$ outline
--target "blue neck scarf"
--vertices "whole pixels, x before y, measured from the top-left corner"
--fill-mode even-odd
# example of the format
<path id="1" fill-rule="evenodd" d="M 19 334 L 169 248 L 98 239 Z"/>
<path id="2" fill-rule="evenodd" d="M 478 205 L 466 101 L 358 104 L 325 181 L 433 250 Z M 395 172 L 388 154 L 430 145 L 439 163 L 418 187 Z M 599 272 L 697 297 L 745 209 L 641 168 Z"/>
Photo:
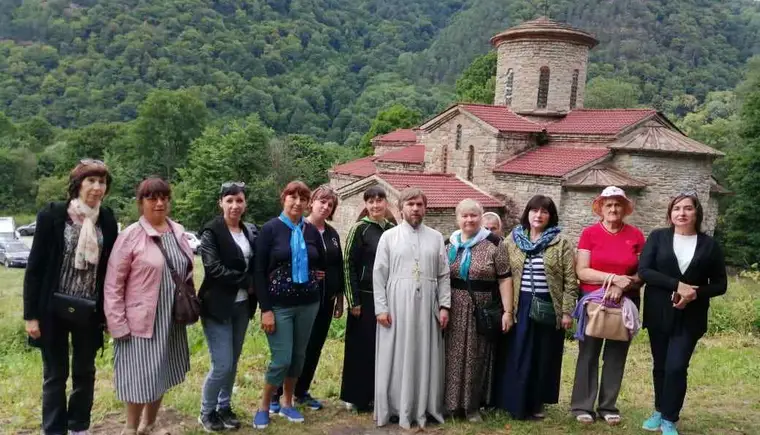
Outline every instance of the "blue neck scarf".
<path id="1" fill-rule="evenodd" d="M 529 236 L 529 232 L 519 225 L 512 230 L 512 237 L 518 248 L 528 255 L 533 255 L 542 252 L 555 237 L 559 234 L 561 230 L 557 225 L 546 229 L 534 243 Z"/>
<path id="2" fill-rule="evenodd" d="M 300 219 L 297 225 L 294 225 L 290 219 L 282 212 L 279 218 L 282 222 L 291 229 L 290 246 L 291 251 L 292 273 L 293 282 L 300 284 L 308 282 L 309 278 L 308 254 L 303 232 L 305 222 L 303 218 Z"/>
<path id="3" fill-rule="evenodd" d="M 477 234 L 466 242 L 463 243 L 461 237 L 461 230 L 458 230 L 453 233 L 450 238 L 450 248 L 448 254 L 449 264 L 453 264 L 456 260 L 457 253 L 461 249 L 465 250 L 464 251 L 461 258 L 460 265 L 459 276 L 465 281 L 469 279 L 469 272 L 471 261 L 471 248 L 478 243 L 486 238 L 491 232 L 482 227 Z"/>

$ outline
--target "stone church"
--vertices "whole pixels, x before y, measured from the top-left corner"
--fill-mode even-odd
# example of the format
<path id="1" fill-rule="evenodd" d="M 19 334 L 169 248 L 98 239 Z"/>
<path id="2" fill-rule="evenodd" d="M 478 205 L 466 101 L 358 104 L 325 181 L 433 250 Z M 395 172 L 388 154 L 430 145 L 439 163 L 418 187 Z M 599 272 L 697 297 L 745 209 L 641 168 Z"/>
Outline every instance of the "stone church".
<path id="1" fill-rule="evenodd" d="M 649 108 L 600 110 L 583 108 L 589 50 L 599 43 L 593 35 L 565 24 L 542 17 L 509 29 L 492 37 L 490 41 L 498 52 L 494 105 L 461 103 L 453 105 L 414 129 L 399 130 L 373 138 L 374 155 L 336 166 L 330 172 L 330 182 L 342 198 L 333 223 L 343 235 L 357 217 L 363 205 L 362 193 L 375 183 L 385 187 L 394 206 L 398 193 L 406 187 L 420 187 L 429 198 L 427 224 L 447 235 L 456 228 L 454 206 L 464 198 L 476 199 L 488 210 L 497 212 L 511 222 L 521 213 L 527 201 L 535 194 L 549 195 L 555 202 L 560 214 L 560 224 L 569 238 L 576 241 L 583 227 L 597 221 L 591 210 L 591 202 L 605 186 L 614 185 L 623 188 L 635 204 L 635 213 L 626 220 L 648 234 L 652 229 L 664 225 L 667 205 L 672 196 L 685 189 L 696 190 L 705 207 L 704 229 L 712 233 L 717 219 L 717 196 L 729 193 L 711 177 L 713 163 L 722 153 L 688 137 L 661 113 Z"/>

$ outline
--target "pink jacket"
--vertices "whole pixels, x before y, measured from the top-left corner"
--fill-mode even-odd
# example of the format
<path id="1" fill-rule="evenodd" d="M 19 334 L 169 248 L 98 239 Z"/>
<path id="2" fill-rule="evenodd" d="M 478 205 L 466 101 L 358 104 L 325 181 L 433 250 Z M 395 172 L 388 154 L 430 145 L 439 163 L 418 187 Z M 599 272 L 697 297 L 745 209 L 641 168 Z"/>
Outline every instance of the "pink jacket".
<path id="1" fill-rule="evenodd" d="M 129 335 L 145 338 L 152 338 L 157 307 L 160 286 L 165 260 L 160 250 L 151 237 L 161 236 L 144 217 L 140 217 L 139 221 L 131 225 L 121 232 L 117 238 L 109 259 L 104 288 L 104 310 L 109 332 L 115 339 Z M 184 228 L 178 223 L 168 220 L 183 252 L 191 262 L 187 277 L 192 280 L 193 268 L 193 253 L 184 235 Z"/>

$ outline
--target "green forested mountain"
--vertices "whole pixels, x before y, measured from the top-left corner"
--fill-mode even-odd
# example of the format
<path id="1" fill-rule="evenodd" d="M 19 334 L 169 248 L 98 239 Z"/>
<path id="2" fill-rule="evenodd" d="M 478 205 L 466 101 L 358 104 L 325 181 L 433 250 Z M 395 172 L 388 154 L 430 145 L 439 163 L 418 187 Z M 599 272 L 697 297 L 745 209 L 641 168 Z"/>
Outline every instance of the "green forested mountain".
<path id="1" fill-rule="evenodd" d="M 661 107 L 664 102 L 682 94 L 694 95 L 701 102 L 709 91 L 733 88 L 741 78 L 741 67 L 750 56 L 760 53 L 760 3 L 753 0 L 551 0 L 548 16 L 594 33 L 601 43 L 591 51 L 589 77 L 621 78 L 640 87 L 642 103 Z M 474 58 L 490 50 L 489 38 L 505 28 L 536 17 L 538 1 L 473 0 L 467 9 L 453 16 L 450 23 L 433 42 L 431 46 L 418 55 L 414 61 L 416 75 L 438 82 L 452 83 Z"/>
<path id="2" fill-rule="evenodd" d="M 137 117 L 137 108 L 151 89 L 189 88 L 204 101 L 214 117 L 242 117 L 256 112 L 265 124 L 280 133 L 301 133 L 340 143 L 357 144 L 377 111 L 400 103 L 427 116 L 453 100 L 452 82 L 475 58 L 489 49 L 488 38 L 498 31 L 543 13 L 543 0 L 126 0 L 0 0 L 0 109 L 17 122 L 38 114 L 54 125 L 69 128 L 100 122 L 128 121 Z M 760 52 L 760 3 L 750 0 L 552 0 L 548 15 L 596 33 L 602 42 L 592 53 L 590 76 L 616 77 L 634 82 L 640 89 L 640 103 L 658 105 L 681 94 L 691 95 L 701 102 L 709 91 L 733 88 L 740 78 L 739 68 L 749 56 Z"/>

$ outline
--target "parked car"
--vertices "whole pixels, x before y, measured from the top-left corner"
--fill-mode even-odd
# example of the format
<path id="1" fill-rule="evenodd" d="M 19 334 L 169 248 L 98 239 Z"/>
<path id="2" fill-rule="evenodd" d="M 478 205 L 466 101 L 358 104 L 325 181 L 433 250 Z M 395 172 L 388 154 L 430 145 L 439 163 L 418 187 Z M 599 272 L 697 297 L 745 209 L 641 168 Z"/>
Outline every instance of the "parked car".
<path id="1" fill-rule="evenodd" d="M 17 230 L 20 236 L 32 236 L 35 234 L 36 226 L 36 222 L 32 222 L 32 223 L 18 227 Z"/>
<path id="2" fill-rule="evenodd" d="M 184 235 L 187 241 L 193 252 L 193 253 L 197 254 L 197 251 L 200 246 L 201 242 L 200 241 L 197 237 L 195 233 L 191 232 L 185 232 Z"/>
<path id="3" fill-rule="evenodd" d="M 15 219 L 12 217 L 0 217 L 0 240 L 16 240 L 18 237 L 18 233 L 16 232 Z"/>
<path id="4" fill-rule="evenodd" d="M 13 240 L 4 240 L 0 242 L 0 263 L 4 264 L 6 268 L 15 267 L 26 267 L 30 251 L 26 244 L 22 242 Z"/>

